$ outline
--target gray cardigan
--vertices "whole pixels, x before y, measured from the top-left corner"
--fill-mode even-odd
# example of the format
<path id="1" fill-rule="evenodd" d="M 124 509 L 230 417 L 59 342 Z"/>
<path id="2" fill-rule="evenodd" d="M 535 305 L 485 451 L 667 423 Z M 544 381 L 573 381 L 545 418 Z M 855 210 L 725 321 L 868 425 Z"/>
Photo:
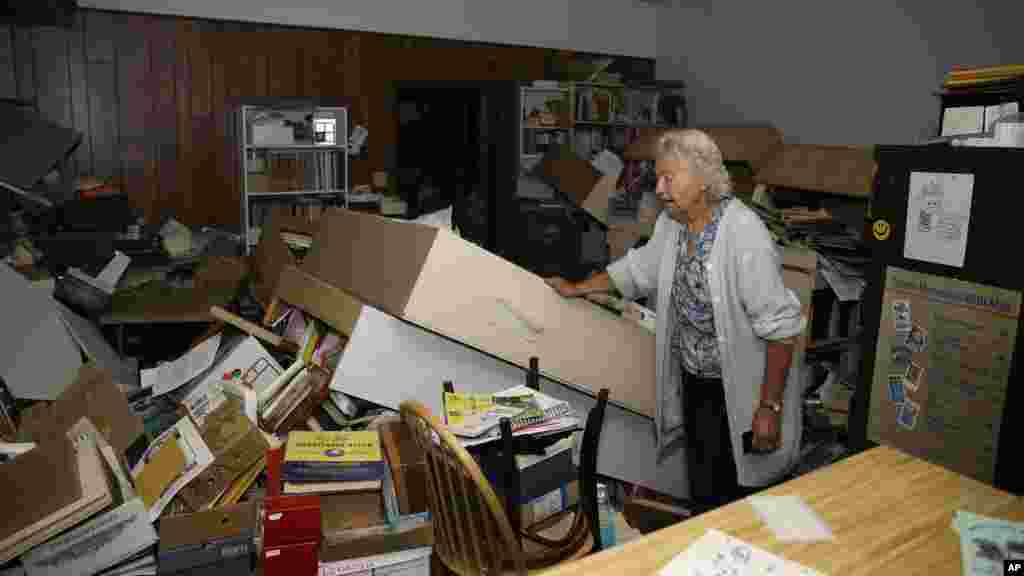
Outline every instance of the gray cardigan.
<path id="1" fill-rule="evenodd" d="M 707 278 L 712 299 L 715 326 L 719 340 L 727 411 L 740 484 L 746 486 L 762 486 L 778 479 L 796 464 L 802 427 L 802 388 L 799 384 L 800 359 L 795 356 L 786 381 L 780 450 L 766 455 L 743 454 L 741 433 L 750 430 L 754 412 L 759 402 L 766 362 L 766 341 L 786 339 L 802 333 L 806 325 L 797 296 L 783 285 L 780 255 L 767 229 L 755 212 L 738 200 L 732 200 L 723 214 L 707 265 Z M 655 434 L 659 453 L 663 456 L 678 446 L 684 430 L 681 390 L 681 367 L 672 358 L 670 340 L 675 319 L 670 314 L 671 288 L 681 226 L 664 211 L 658 217 L 651 239 L 642 247 L 630 250 L 624 257 L 608 266 L 607 270 L 616 288 L 629 300 L 645 296 L 657 301 L 656 407 Z"/>

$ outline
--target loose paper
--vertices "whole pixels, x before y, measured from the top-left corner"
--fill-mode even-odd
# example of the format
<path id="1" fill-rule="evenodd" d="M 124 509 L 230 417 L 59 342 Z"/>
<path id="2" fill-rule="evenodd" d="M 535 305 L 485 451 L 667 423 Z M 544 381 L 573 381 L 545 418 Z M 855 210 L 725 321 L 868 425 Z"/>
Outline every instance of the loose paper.
<path id="1" fill-rule="evenodd" d="M 813 542 L 834 540 L 833 533 L 816 512 L 809 507 L 799 496 L 793 495 L 785 496 L 752 496 L 748 500 L 761 519 L 775 535 L 777 539 L 783 542 Z"/>
<path id="2" fill-rule="evenodd" d="M 211 366 L 215 359 L 221 340 L 221 335 L 217 334 L 203 342 L 175 361 L 162 364 L 155 368 L 141 371 L 141 384 L 143 388 L 152 388 L 152 396 L 159 396 L 175 390 L 200 374 Z"/>
<path id="3" fill-rule="evenodd" d="M 984 127 L 986 133 L 991 133 L 994 125 L 997 120 L 1009 115 L 1018 113 L 1019 107 L 1018 102 L 1010 102 L 1001 104 L 985 107 L 985 114 Z"/>
<path id="4" fill-rule="evenodd" d="M 214 457 L 190 418 L 186 416 L 162 433 L 148 448 L 131 472 L 139 492 L 148 507 L 150 521 L 155 521 L 174 496 L 186 485 L 194 479 L 213 462 Z M 149 498 L 153 491 L 152 481 L 156 481 L 156 499 L 150 504 Z M 148 470 L 153 464 L 157 466 L 156 470 Z M 174 473 L 168 473 L 169 468 Z"/>
<path id="5" fill-rule="evenodd" d="M 945 108 L 943 112 L 942 129 L 941 136 L 956 136 L 960 135 L 981 133 L 984 129 L 985 110 L 985 106 L 971 106 L 967 107 L 951 107 Z"/>
<path id="6" fill-rule="evenodd" d="M 819 572 L 779 557 L 712 528 L 659 571 L 659 576 L 820 576 Z"/>
<path id="7" fill-rule="evenodd" d="M 976 515 L 965 511 L 957 511 L 954 517 L 952 528 L 960 535 L 961 545 L 962 575 L 967 576 L 979 576 L 1003 573 L 1004 560 L 1024 560 L 1024 523 L 1013 522 Z"/>
<path id="8" fill-rule="evenodd" d="M 912 172 L 910 178 L 904 257 L 913 259 L 963 268 L 964 264 L 970 219 L 974 179 L 974 174 Z"/>

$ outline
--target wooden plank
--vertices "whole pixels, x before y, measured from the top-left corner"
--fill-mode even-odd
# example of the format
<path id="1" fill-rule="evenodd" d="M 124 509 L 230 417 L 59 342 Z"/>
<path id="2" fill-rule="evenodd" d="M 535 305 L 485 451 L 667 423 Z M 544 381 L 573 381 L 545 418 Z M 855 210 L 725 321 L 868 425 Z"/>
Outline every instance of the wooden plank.
<path id="1" fill-rule="evenodd" d="M 212 41 L 213 35 L 216 31 L 214 26 L 210 22 L 200 21 L 185 21 L 178 40 L 184 42 L 184 50 L 186 54 L 186 67 L 187 81 L 190 85 L 190 89 L 184 93 L 190 96 L 191 116 L 196 117 L 208 116 L 212 110 L 212 93 L 211 50 L 208 42 Z"/>
<path id="2" fill-rule="evenodd" d="M 148 144 L 147 122 L 153 110 L 152 92 L 150 86 L 148 41 L 151 30 L 151 17 L 130 14 L 118 16 L 116 20 L 116 42 L 118 110 L 120 129 L 119 151 L 121 167 L 122 187 L 133 203 L 144 212 L 148 221 L 153 221 L 157 215 L 154 211 L 155 206 L 154 189 L 150 180 L 154 172 L 152 166 L 147 167 L 147 161 L 153 157 Z"/>
<path id="3" fill-rule="evenodd" d="M 13 39 L 13 26 L 0 26 L 0 97 L 5 98 L 15 98 L 17 94 L 16 68 Z"/>
<path id="4" fill-rule="evenodd" d="M 226 130 L 227 116 L 231 111 L 226 101 L 229 93 L 229 69 L 235 48 L 231 44 L 235 32 L 224 31 L 224 27 L 232 23 L 218 23 L 219 30 L 210 32 L 211 42 L 205 43 L 212 48 L 211 58 L 212 112 L 206 124 L 207 139 L 206 146 L 206 179 L 200 184 L 207 207 L 207 221 L 214 225 L 230 226 L 237 229 L 239 225 L 240 215 L 240 197 L 231 186 L 232 174 L 226 164 L 228 154 L 233 154 L 235 150 L 229 150 L 228 142 L 233 142 L 234 138 L 228 139 Z"/>
<path id="5" fill-rule="evenodd" d="M 176 23 L 174 19 L 159 16 L 151 21 L 150 46 L 151 69 L 150 74 L 153 102 L 152 116 L 148 121 L 152 149 L 156 157 L 156 181 L 151 184 L 156 190 L 154 201 L 157 214 L 168 211 L 180 221 L 191 223 L 190 205 L 182 202 L 178 189 L 177 150 L 177 132 L 176 77 L 178 68 L 176 46 Z"/>
<path id="6" fill-rule="evenodd" d="M 21 99 L 33 102 L 37 96 L 34 65 L 36 60 L 34 54 L 35 48 L 34 35 L 30 28 L 15 27 L 13 33 L 16 82 L 17 86 L 16 96 Z"/>
<path id="7" fill-rule="evenodd" d="M 74 22 L 72 28 L 68 30 L 67 37 L 72 127 L 83 134 L 83 139 L 76 152 L 75 158 L 78 175 L 93 175 L 93 157 L 91 140 L 90 117 L 88 98 L 88 87 L 87 64 L 85 41 L 85 13 L 77 12 L 74 17 Z"/>
<path id="8" fill-rule="evenodd" d="M 72 127 L 69 66 L 65 29 L 53 27 L 38 27 L 33 29 L 35 45 L 34 55 L 34 66 L 38 108 L 41 115 L 48 120 L 64 127 Z"/>
<path id="9" fill-rule="evenodd" d="M 91 10 L 84 12 L 85 22 L 86 41 L 85 45 L 88 62 L 99 62 L 112 63 L 116 62 L 115 27 L 115 14 Z"/>

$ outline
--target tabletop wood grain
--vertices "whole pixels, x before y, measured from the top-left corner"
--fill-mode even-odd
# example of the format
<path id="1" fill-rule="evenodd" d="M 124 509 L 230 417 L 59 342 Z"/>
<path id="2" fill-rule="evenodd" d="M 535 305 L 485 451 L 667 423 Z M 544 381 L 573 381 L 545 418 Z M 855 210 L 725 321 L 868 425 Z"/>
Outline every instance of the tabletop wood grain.
<path id="1" fill-rule="evenodd" d="M 1024 522 L 1024 500 L 1018 497 L 887 447 L 877 447 L 764 491 L 761 495 L 798 495 L 831 527 L 835 541 L 807 544 L 778 542 L 745 499 L 661 530 L 624 545 L 545 571 L 546 576 L 618 574 L 654 574 L 709 529 L 717 529 L 782 557 L 831 575 L 898 574 L 902 575 L 956 575 L 961 573 L 959 537 L 950 527 L 955 510 Z"/>

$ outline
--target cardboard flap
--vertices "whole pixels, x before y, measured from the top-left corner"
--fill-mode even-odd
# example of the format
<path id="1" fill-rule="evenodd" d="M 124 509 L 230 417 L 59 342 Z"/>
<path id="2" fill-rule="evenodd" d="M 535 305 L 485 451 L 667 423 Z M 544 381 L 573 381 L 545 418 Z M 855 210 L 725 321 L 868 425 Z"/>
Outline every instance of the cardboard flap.
<path id="1" fill-rule="evenodd" d="M 345 291 L 322 280 L 310 273 L 288 264 L 281 269 L 276 289 L 275 296 L 286 303 L 295 306 L 326 323 L 345 337 L 350 337 L 361 312 L 362 304 Z"/>
<path id="2" fill-rule="evenodd" d="M 360 301 L 370 303 L 384 311 L 394 315 L 402 315 L 439 230 L 429 226 L 408 222 L 397 222 L 381 217 L 339 209 L 330 209 L 322 218 L 313 245 L 302 266 L 303 270 L 350 293 Z"/>
<path id="3" fill-rule="evenodd" d="M 255 291 L 257 299 L 266 306 L 274 296 L 274 290 L 282 270 L 286 266 L 300 264 L 299 260 L 281 237 L 281 232 L 287 232 L 304 235 L 314 236 L 319 228 L 318 222 L 308 220 L 304 217 L 295 215 L 280 207 L 276 207 L 271 210 L 268 224 L 261 236 L 252 260 L 254 277 Z"/>
<path id="4" fill-rule="evenodd" d="M 63 433 L 83 417 L 87 417 L 120 455 L 124 455 L 129 448 L 144 432 L 143 422 L 131 409 L 123 391 L 113 381 L 110 372 L 87 363 L 79 369 L 76 379 L 53 403 L 37 403 L 22 413 L 21 431 L 34 439 Z"/>
<path id="5" fill-rule="evenodd" d="M 759 183 L 775 186 L 864 198 L 870 198 L 873 190 L 873 183 L 876 167 L 873 150 L 869 148 L 834 146 L 786 144 L 772 155 L 757 172 L 756 178 Z"/>
<path id="6" fill-rule="evenodd" d="M 0 526 L 0 542 L 24 528 L 77 501 L 82 495 L 82 488 L 79 477 L 77 460 L 71 440 L 62 434 L 37 443 L 37 447 L 19 456 L 12 462 L 3 465 L 3 472 L 0 476 L 0 506 L 4 511 L 4 519 Z"/>
<path id="7" fill-rule="evenodd" d="M 542 179 L 565 196 L 577 207 L 582 207 L 602 175 L 588 162 L 580 158 L 574 153 L 558 147 L 557 152 L 546 154 L 540 163 L 537 170 Z"/>
<path id="8" fill-rule="evenodd" d="M 256 509 L 251 501 L 222 507 L 212 510 L 181 515 L 167 516 L 160 519 L 159 535 L 160 550 L 163 551 L 190 545 L 204 544 L 212 540 L 227 538 L 253 533 L 256 529 L 257 519 Z"/>
<path id="9" fill-rule="evenodd" d="M 783 139 L 781 131 L 769 124 L 752 124 L 748 125 L 700 126 L 696 128 L 709 134 L 719 147 L 725 161 L 748 162 L 758 172 L 766 160 L 774 155 L 778 148 L 782 146 Z M 639 138 L 627 146 L 624 155 L 627 160 L 655 160 L 657 140 L 667 129 L 641 128 Z"/>

